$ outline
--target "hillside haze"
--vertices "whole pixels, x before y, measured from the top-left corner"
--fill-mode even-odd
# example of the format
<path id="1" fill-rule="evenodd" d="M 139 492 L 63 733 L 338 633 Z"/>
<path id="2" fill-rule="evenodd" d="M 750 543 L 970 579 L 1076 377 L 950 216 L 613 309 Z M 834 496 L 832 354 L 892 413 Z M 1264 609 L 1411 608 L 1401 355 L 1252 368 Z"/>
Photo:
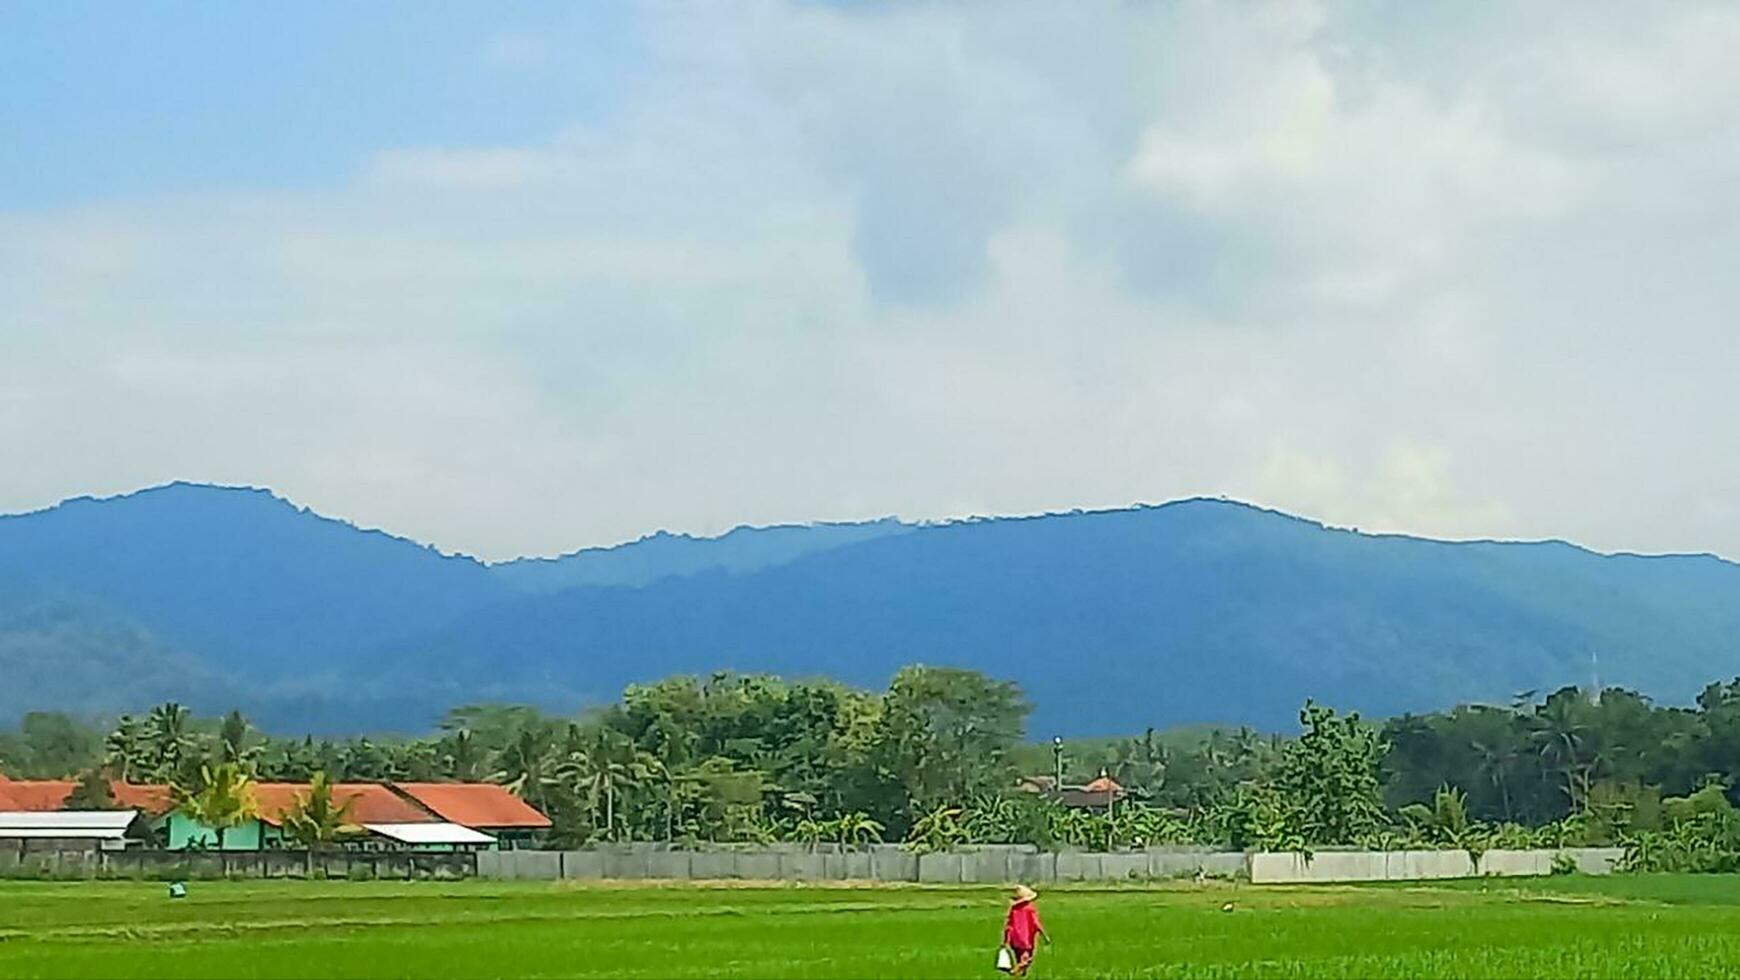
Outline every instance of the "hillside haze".
<path id="1" fill-rule="evenodd" d="M 0 719 L 41 708 L 114 713 L 175 696 L 206 712 L 241 706 L 269 729 L 286 733 L 424 729 L 451 705 L 489 698 L 525 700 L 563 711 L 615 698 L 623 685 L 679 672 L 774 671 L 881 686 L 902 663 L 963 665 L 1019 681 L 1037 705 L 1033 734 L 1098 735 L 1202 721 L 1286 728 L 1306 696 L 1379 715 L 1467 701 L 1508 701 L 1514 692 L 1590 682 L 1597 653 L 1601 680 L 1684 703 L 1708 681 L 1740 672 L 1740 566 L 1708 556 L 1603 556 L 1563 543 L 1446 542 L 1349 532 L 1245 505 L 1204 499 L 1122 510 L 914 526 L 895 521 L 740 529 L 714 539 L 659 534 L 624 545 L 491 566 L 302 510 L 264 491 L 178 484 L 112 499 L 81 499 L 0 523 Z"/>

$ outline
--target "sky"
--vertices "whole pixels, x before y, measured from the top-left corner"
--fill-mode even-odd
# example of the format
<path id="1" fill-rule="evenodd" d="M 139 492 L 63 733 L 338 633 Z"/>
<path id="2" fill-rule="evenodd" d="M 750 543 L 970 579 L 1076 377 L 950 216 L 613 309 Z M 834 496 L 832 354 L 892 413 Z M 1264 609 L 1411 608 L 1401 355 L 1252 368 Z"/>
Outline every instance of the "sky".
<path id="1" fill-rule="evenodd" d="M 1028 513 L 1224 494 L 1346 526 L 1448 537 L 1565 538 L 1606 550 L 1714 552 L 1740 559 L 1740 58 L 1740 7 L 1729 3 L 1611 4 L 735 2 L 730 4 L 27 2 L 0 4 L 0 512 L 185 479 L 267 487 L 320 511 L 494 560 L 623 541 L 660 528 L 706 534 L 744 523 Z"/>

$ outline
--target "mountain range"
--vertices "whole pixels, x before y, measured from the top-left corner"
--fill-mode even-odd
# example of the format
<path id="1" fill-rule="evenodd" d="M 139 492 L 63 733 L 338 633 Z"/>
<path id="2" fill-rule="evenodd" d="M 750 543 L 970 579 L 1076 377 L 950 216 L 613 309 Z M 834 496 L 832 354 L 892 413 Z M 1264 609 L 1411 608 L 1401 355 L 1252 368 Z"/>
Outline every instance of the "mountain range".
<path id="1" fill-rule="evenodd" d="M 446 707 L 483 700 L 521 700 L 564 712 L 612 700 L 626 684 L 680 672 L 771 671 L 881 687 L 903 663 L 967 666 L 1018 681 L 1034 704 L 1033 734 L 1087 736 L 1203 722 L 1288 728 L 1306 697 L 1379 716 L 1470 701 L 1507 702 L 1516 691 L 1600 682 L 1629 686 L 1666 702 L 1688 702 L 1706 682 L 1740 674 L 1740 566 L 1712 556 L 1603 555 L 1562 542 L 1449 542 L 1340 529 L 1245 504 L 1202 498 L 1124 509 L 922 524 L 897 521 L 742 528 L 712 539 L 660 533 L 620 546 L 492 565 L 316 514 L 262 490 L 179 483 L 122 496 L 73 499 L 43 511 L 0 517 L 0 721 L 40 708 L 107 715 L 177 698 L 206 713 L 240 707 L 270 732 L 331 734 L 428 728 Z"/>

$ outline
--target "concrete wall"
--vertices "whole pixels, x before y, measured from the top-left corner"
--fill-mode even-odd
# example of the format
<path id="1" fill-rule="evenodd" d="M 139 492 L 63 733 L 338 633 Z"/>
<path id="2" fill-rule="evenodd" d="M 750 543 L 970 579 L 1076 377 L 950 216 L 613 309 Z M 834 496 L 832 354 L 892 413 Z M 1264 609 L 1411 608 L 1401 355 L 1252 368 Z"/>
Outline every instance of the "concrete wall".
<path id="1" fill-rule="evenodd" d="M 1247 876 L 1254 884 L 1425 880 L 1479 876 L 1549 875 L 1561 858 L 1569 858 L 1583 874 L 1611 874 L 1624 855 L 1620 848 L 1599 848 L 1485 852 L 1477 865 L 1464 851 L 1319 851 L 1309 860 L 1296 853 L 1215 852 L 1178 848 L 1108 853 L 1042 852 L 1027 846 L 986 846 L 918 856 L 897 845 L 878 845 L 862 850 L 784 846 L 687 851 L 646 844 L 566 851 L 494 851 L 446 853 L 264 850 L 253 852 L 209 852 L 132 849 L 105 852 L 90 842 L 0 841 L 0 877 L 177 879 L 305 877 L 407 879 L 479 877 L 508 880 L 590 879 L 871 881 L 985 884 L 1146 880 L 1194 875 Z"/>
<path id="2" fill-rule="evenodd" d="M 468 853 L 379 852 L 266 850 L 253 852 L 181 851 L 141 849 L 106 851 L 91 847 L 19 848 L 6 841 L 0 848 L 0 877 L 85 878 L 123 878 L 149 880 L 256 878 L 454 879 L 472 877 L 477 874 L 476 855 Z"/>
<path id="3" fill-rule="evenodd" d="M 479 877 L 542 880 L 558 879 L 769 880 L 832 881 L 859 880 L 961 884 L 1045 883 L 1058 881 L 1107 882 L 1187 877 L 1200 873 L 1217 876 L 1244 876 L 1257 883 L 1424 880 L 1494 875 L 1547 875 L 1560 853 L 1569 856 L 1584 873 L 1611 873 L 1623 853 L 1618 848 L 1487 852 L 1477 867 L 1466 852 L 1433 850 L 1385 852 L 1321 851 L 1309 860 L 1296 853 L 1215 852 L 1182 848 L 1106 853 L 1068 851 L 1051 853 L 1024 846 L 986 846 L 918 856 L 897 845 L 878 845 L 862 850 L 784 845 L 688 851 L 641 843 L 562 852 L 481 852 L 475 856 Z"/>
<path id="4" fill-rule="evenodd" d="M 1569 857 L 1581 873 L 1610 874 L 1624 854 L 1621 848 L 1570 848 L 1561 850 L 1495 851 L 1485 852 L 1477 864 L 1466 851 L 1421 850 L 1382 852 L 1348 851 L 1319 851 L 1309 858 L 1294 852 L 1252 854 L 1249 858 L 1249 879 L 1256 884 L 1351 882 L 1364 881 L 1409 881 L 1486 876 L 1541 876 L 1551 874 L 1560 856 Z"/>
<path id="5" fill-rule="evenodd" d="M 832 846 L 771 845 L 764 847 L 728 847 L 689 851 L 651 844 L 637 844 L 558 852 L 481 852 L 475 856 L 480 877 L 510 879 L 602 879 L 847 881 L 854 880 L 955 884 L 1146 879 L 1191 876 L 1199 871 L 1222 876 L 1243 875 L 1247 856 L 1241 852 L 1220 853 L 1184 848 L 1164 848 L 1108 854 L 1076 852 L 1054 853 L 1023 845 L 983 845 L 947 852 L 915 854 L 898 845 L 873 845 L 860 850 Z"/>

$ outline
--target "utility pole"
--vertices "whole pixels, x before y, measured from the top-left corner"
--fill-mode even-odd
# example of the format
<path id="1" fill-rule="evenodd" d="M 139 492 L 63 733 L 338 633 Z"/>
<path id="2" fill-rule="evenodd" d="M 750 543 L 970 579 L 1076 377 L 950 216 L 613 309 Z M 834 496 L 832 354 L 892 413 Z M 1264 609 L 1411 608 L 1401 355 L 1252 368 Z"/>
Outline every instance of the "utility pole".
<path id="1" fill-rule="evenodd" d="M 1111 853 L 1114 848 L 1115 827 L 1114 818 L 1115 790 L 1107 770 L 1102 766 L 1101 777 L 1106 786 L 1107 802 L 1107 852 Z"/>

